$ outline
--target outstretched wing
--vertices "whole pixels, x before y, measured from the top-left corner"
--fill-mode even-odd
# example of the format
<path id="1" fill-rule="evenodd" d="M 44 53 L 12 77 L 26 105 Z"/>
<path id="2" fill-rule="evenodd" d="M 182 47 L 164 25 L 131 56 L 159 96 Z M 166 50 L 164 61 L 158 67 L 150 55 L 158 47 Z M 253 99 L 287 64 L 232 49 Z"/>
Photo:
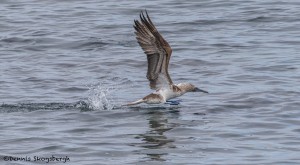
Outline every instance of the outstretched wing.
<path id="1" fill-rule="evenodd" d="M 143 12 L 141 12 L 140 17 L 140 21 L 134 19 L 134 27 L 136 31 L 136 38 L 139 44 L 142 48 L 147 56 L 148 65 L 147 78 L 150 82 L 150 89 L 158 89 L 165 85 L 169 85 L 173 84 L 168 72 L 168 68 L 169 62 L 171 56 L 172 50 L 168 43 L 159 33 L 148 15 L 146 10 L 146 18 Z"/>

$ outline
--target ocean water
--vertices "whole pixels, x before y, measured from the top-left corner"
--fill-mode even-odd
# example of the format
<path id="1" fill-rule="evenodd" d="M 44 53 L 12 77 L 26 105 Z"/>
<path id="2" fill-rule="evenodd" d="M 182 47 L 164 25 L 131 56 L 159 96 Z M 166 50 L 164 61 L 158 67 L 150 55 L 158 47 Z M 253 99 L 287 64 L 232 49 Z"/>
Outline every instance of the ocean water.
<path id="1" fill-rule="evenodd" d="M 299 70 L 300 62 L 300 3 L 295 0 L 286 1 L 272 0 L 224 1 L 220 0 L 198 1 L 194 0 L 183 2 L 173 0 L 155 1 L 145 1 L 51 0 L 18 0 L 14 1 L 2 0 L 0 6 L 0 159 L 0 164 L 16 165 L 33 164 L 73 164 L 85 165 L 114 164 L 173 164 L 237 165 L 248 164 L 281 165 L 300 164 L 300 74 Z M 146 77 L 146 57 L 137 43 L 134 35 L 133 20 L 138 19 L 140 11 L 146 9 L 157 28 L 173 49 L 169 72 L 174 82 L 190 82 L 211 93 L 189 93 L 181 97 L 181 104 L 177 106 L 163 105 L 152 106 L 144 105 L 122 108 L 122 104 L 141 98 L 151 92 Z"/>

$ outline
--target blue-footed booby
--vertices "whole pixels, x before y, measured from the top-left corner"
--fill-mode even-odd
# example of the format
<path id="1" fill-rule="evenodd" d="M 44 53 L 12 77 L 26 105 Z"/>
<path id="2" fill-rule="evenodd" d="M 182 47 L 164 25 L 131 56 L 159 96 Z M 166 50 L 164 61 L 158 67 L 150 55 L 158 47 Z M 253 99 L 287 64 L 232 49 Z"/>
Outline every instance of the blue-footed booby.
<path id="1" fill-rule="evenodd" d="M 136 38 L 139 44 L 147 56 L 148 66 L 147 74 L 147 78 L 150 82 L 150 88 L 156 91 L 134 102 L 129 103 L 125 105 L 134 105 L 142 103 L 153 104 L 158 104 L 167 102 L 170 99 L 178 97 L 188 92 L 201 92 L 208 93 L 207 91 L 197 88 L 193 84 L 189 83 L 184 83 L 174 84 L 168 72 L 168 67 L 172 51 L 171 47 L 168 43 L 160 34 L 152 22 L 146 10 L 144 15 L 142 10 L 140 14 L 140 21 L 134 19 L 134 24 L 133 26 L 135 29 Z"/>

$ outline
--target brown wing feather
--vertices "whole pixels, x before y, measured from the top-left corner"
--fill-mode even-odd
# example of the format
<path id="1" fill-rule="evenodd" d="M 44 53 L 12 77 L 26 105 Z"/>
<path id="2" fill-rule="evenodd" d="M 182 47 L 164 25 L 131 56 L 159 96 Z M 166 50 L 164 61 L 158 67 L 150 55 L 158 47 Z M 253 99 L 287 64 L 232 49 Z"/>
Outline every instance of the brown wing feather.
<path id="1" fill-rule="evenodd" d="M 172 51 L 171 47 L 168 43 L 160 34 L 155 27 L 146 10 L 146 18 L 143 12 L 141 12 L 140 17 L 141 21 L 135 20 L 134 25 L 136 37 L 139 44 L 142 48 L 147 56 L 148 66 L 147 77 L 150 82 L 151 89 L 157 89 L 162 86 L 160 84 L 166 83 L 170 85 L 173 84 L 168 72 L 168 67 Z M 162 73 L 166 78 L 160 78 Z"/>

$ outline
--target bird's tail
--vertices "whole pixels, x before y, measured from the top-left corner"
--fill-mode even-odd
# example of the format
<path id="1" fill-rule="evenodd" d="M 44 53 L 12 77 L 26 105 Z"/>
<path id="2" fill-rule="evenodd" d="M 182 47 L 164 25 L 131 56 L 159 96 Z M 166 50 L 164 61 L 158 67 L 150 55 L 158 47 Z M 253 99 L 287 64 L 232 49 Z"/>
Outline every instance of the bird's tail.
<path id="1" fill-rule="evenodd" d="M 142 103 L 146 102 L 145 101 L 144 99 L 139 99 L 139 100 L 132 102 L 128 103 L 122 106 L 127 106 L 136 105 Z"/>

